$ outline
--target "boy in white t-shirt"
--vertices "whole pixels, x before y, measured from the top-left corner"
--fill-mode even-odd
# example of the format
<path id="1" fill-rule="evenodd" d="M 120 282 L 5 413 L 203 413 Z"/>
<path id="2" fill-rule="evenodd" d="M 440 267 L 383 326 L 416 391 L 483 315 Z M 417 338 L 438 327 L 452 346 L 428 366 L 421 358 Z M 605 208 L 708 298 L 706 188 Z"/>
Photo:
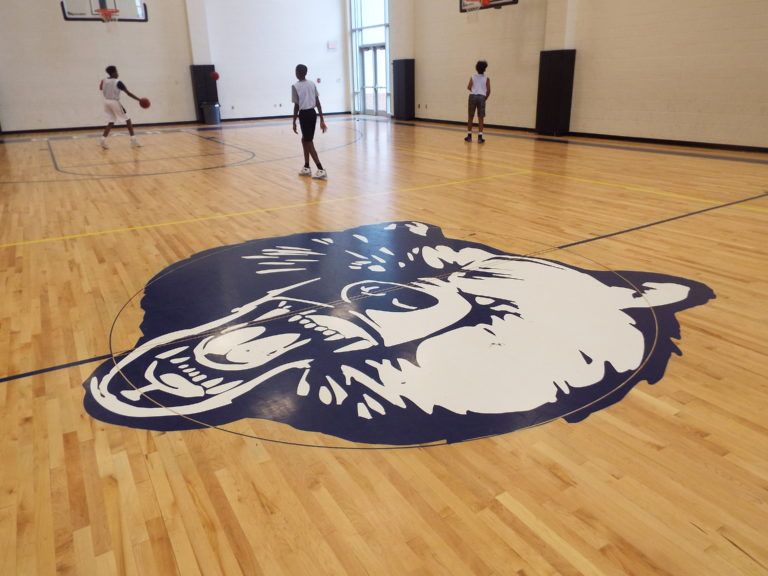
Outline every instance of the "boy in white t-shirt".
<path id="1" fill-rule="evenodd" d="M 483 134 L 486 105 L 486 101 L 490 96 L 491 90 L 490 79 L 484 74 L 489 64 L 485 61 L 481 60 L 476 63 L 476 73 L 470 79 L 467 88 L 470 92 L 468 103 L 468 115 L 467 134 L 465 141 L 472 142 L 472 129 L 475 111 L 477 112 L 479 129 L 478 143 L 485 143 Z"/>
<path id="2" fill-rule="evenodd" d="M 319 160 L 313 141 L 318 113 L 320 118 L 320 126 L 323 133 L 328 129 L 325 123 L 317 89 L 315 83 L 306 79 L 308 69 L 306 65 L 300 64 L 296 66 L 295 73 L 298 80 L 292 87 L 292 100 L 294 104 L 293 121 L 293 132 L 298 134 L 296 122 L 298 117 L 302 136 L 302 145 L 304 156 L 304 167 L 300 170 L 299 175 L 304 176 L 311 176 L 317 179 L 327 179 L 327 174 Z M 313 176 L 310 167 L 309 161 L 310 155 L 317 167 L 317 171 Z"/>
<path id="3" fill-rule="evenodd" d="M 135 137 L 132 123 L 125 109 L 122 105 L 119 100 L 121 92 L 125 92 L 128 96 L 138 101 L 140 98 L 131 93 L 127 88 L 123 82 L 118 80 L 118 72 L 116 66 L 110 65 L 104 70 L 108 73 L 108 78 L 102 80 L 100 84 L 100 89 L 104 97 L 104 110 L 106 114 L 108 123 L 103 133 L 101 140 L 101 147 L 105 149 L 109 148 L 107 138 L 116 121 L 125 122 L 131 138 L 131 144 L 134 148 L 143 146 Z"/>

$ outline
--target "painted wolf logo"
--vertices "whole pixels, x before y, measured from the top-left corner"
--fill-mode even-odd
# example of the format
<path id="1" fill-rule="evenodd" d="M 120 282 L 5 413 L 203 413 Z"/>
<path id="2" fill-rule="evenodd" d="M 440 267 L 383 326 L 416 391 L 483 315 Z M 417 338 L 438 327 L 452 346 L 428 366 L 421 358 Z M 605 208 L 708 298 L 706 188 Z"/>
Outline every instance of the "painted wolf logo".
<path id="1" fill-rule="evenodd" d="M 144 288 L 142 334 L 134 349 L 99 366 L 85 384 L 85 407 L 92 416 L 107 422 L 146 429 L 177 430 L 223 424 L 247 417 L 283 422 L 299 430 L 321 432 L 355 442 L 400 445 L 459 441 L 507 432 L 562 417 L 573 423 L 621 399 L 638 381 L 660 381 L 680 336 L 675 312 L 704 303 L 715 295 L 704 284 L 659 274 L 586 270 L 548 260 L 505 253 L 486 245 L 445 237 L 439 227 L 417 222 L 391 222 L 338 232 L 297 234 L 208 250 L 166 268 Z"/>

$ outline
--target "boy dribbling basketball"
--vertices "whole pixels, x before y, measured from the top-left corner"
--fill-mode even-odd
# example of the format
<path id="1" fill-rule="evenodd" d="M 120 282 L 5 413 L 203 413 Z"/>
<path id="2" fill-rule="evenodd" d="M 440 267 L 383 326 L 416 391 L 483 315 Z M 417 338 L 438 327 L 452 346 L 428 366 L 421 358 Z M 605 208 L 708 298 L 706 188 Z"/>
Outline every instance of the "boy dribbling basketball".
<path id="1" fill-rule="evenodd" d="M 302 145 L 304 156 L 304 166 L 299 172 L 299 176 L 311 176 L 316 179 L 327 179 L 327 174 L 319 160 L 313 141 L 318 113 L 320 118 L 320 127 L 323 132 L 327 131 L 317 89 L 315 83 L 306 79 L 308 69 L 304 64 L 296 65 L 295 73 L 298 80 L 292 87 L 292 100 L 294 104 L 293 121 L 293 133 L 298 133 L 296 123 L 298 118 L 300 125 L 302 137 Z M 310 155 L 316 164 L 317 170 L 313 176 L 309 162 Z"/>
<path id="2" fill-rule="evenodd" d="M 481 60 L 476 63 L 476 73 L 470 79 L 467 88 L 470 92 L 468 103 L 468 113 L 467 134 L 465 141 L 472 142 L 472 129 L 475 112 L 477 111 L 479 132 L 478 143 L 485 143 L 483 133 L 486 102 L 490 96 L 491 90 L 490 79 L 484 74 L 488 66 L 486 61 Z"/>
<path id="3" fill-rule="evenodd" d="M 131 146 L 136 147 L 141 147 L 142 145 L 137 139 L 134 134 L 132 123 L 125 109 L 122 105 L 119 100 L 121 92 L 125 92 L 128 96 L 140 102 L 140 98 L 131 93 L 122 81 L 118 80 L 118 72 L 116 66 L 110 65 L 105 70 L 109 77 L 104 79 L 100 82 L 100 88 L 104 97 L 104 110 L 106 114 L 108 123 L 103 133 L 101 140 L 101 147 L 108 150 L 107 138 L 116 121 L 125 122 L 131 138 Z"/>

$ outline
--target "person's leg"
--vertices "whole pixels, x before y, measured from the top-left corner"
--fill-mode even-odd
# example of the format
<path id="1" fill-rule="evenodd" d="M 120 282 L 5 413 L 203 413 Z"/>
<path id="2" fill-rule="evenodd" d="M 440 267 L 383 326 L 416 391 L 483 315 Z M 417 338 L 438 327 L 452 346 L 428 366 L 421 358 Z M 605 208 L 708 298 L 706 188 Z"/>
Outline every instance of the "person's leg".
<path id="1" fill-rule="evenodd" d="M 478 120 L 479 130 L 478 143 L 485 143 L 483 131 L 484 129 L 485 107 L 485 97 L 481 96 L 482 100 L 479 102 L 478 109 Z"/>
<path id="2" fill-rule="evenodd" d="M 311 154 L 312 159 L 319 170 L 323 170 L 322 164 L 321 164 L 313 142 L 308 142 L 308 149 L 310 156 Z"/>
<path id="3" fill-rule="evenodd" d="M 472 141 L 472 131 L 475 112 L 475 103 L 473 95 L 469 95 L 468 100 L 468 111 L 467 132 L 467 136 L 465 137 L 465 141 L 470 142 Z"/>
<path id="4" fill-rule="evenodd" d="M 301 140 L 304 159 L 304 165 L 298 174 L 301 176 L 311 176 L 312 172 L 310 166 L 310 148 L 312 135 L 312 131 L 310 123 L 311 115 L 308 110 L 300 110 L 298 117 L 300 126 L 300 130 L 302 138 Z"/>
<path id="5" fill-rule="evenodd" d="M 484 143 L 484 133 L 483 135 L 484 127 L 484 117 L 482 116 L 478 116 L 479 132 L 478 138 L 478 142 L 483 143 Z"/>
<path id="6" fill-rule="evenodd" d="M 327 174 L 322 165 L 320 161 L 313 142 L 309 142 L 309 151 L 312 158 L 316 165 L 317 169 L 316 173 L 312 177 L 316 179 L 321 179 L 325 180 L 327 178 Z"/>
<path id="7" fill-rule="evenodd" d="M 101 147 L 105 150 L 109 148 L 109 144 L 107 142 L 107 138 L 110 132 L 114 125 L 114 122 L 109 122 L 105 128 L 103 132 L 102 137 L 100 143 Z"/>
<path id="8" fill-rule="evenodd" d="M 132 147 L 142 147 L 142 145 L 135 136 L 133 127 L 130 119 L 126 118 L 126 125 L 130 135 L 130 141 Z"/>
<path id="9" fill-rule="evenodd" d="M 311 157 L 317 167 L 317 172 L 313 177 L 322 179 L 326 178 L 325 170 L 320 162 L 318 155 L 313 142 L 317 121 L 317 112 L 313 109 L 303 110 L 300 113 L 301 128 L 303 137 L 303 142 L 305 145 L 305 169 L 309 167 L 309 162 L 307 155 Z M 304 169 L 301 174 L 305 174 Z"/>

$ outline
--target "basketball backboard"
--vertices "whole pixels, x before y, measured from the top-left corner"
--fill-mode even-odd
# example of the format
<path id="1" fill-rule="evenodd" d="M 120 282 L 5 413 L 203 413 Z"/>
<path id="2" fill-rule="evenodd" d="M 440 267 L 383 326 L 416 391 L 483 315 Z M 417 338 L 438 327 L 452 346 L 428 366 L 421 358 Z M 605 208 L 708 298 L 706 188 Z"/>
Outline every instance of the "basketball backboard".
<path id="1" fill-rule="evenodd" d="M 119 10 L 117 19 L 121 22 L 148 22 L 148 14 L 146 4 L 140 0 L 61 0 L 60 4 L 64 19 L 68 21 L 91 21 L 102 22 L 102 17 L 98 10 Z"/>
<path id="2" fill-rule="evenodd" d="M 479 0 L 459 0 L 460 12 L 466 12 L 478 9 L 500 8 L 503 6 L 513 4 L 517 4 L 519 0 L 488 0 L 488 2 L 478 6 Z"/>

